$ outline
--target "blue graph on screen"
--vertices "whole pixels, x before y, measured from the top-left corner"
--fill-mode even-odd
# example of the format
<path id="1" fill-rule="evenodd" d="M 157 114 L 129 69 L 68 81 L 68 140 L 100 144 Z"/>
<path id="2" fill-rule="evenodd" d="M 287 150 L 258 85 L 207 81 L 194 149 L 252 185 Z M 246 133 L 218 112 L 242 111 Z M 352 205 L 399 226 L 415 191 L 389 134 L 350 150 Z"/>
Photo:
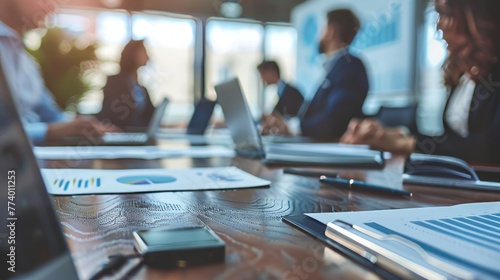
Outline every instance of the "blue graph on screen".
<path id="1" fill-rule="evenodd" d="M 391 10 L 384 13 L 380 13 L 364 23 L 351 46 L 357 49 L 365 49 L 382 45 L 389 43 L 398 41 L 400 37 L 401 23 L 401 9 L 400 4 L 391 7 Z"/>

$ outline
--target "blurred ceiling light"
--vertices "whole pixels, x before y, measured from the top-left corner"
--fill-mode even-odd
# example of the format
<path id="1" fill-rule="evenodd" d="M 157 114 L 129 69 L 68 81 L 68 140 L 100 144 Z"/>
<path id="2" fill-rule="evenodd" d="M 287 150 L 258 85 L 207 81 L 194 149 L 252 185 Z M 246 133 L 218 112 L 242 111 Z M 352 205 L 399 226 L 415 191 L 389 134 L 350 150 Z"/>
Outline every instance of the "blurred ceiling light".
<path id="1" fill-rule="evenodd" d="M 123 0 L 101 0 L 102 4 L 108 8 L 117 8 L 121 6 L 123 2 Z"/>
<path id="2" fill-rule="evenodd" d="M 220 12 L 224 17 L 233 18 L 237 18 L 241 16 L 243 11 L 243 8 L 239 0 L 229 0 L 222 3 L 221 3 L 219 8 Z"/>

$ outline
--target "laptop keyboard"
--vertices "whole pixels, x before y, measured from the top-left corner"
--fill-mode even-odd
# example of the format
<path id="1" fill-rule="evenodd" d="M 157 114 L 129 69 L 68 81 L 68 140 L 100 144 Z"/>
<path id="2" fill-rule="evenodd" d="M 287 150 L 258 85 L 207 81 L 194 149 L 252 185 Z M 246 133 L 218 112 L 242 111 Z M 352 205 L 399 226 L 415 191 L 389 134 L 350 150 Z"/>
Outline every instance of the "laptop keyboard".
<path id="1" fill-rule="evenodd" d="M 122 143 L 120 142 L 127 143 L 142 143 L 147 142 L 148 136 L 147 138 L 147 134 L 141 133 L 106 133 L 103 137 L 103 141 L 106 143 L 115 142 Z"/>

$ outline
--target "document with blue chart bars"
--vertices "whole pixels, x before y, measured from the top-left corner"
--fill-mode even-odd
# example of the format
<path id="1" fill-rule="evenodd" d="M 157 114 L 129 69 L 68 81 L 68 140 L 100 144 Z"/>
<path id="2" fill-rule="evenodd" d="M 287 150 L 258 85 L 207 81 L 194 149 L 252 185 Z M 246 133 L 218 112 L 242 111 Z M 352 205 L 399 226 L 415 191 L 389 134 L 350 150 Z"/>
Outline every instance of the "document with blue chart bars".
<path id="1" fill-rule="evenodd" d="M 322 213 L 306 215 L 326 225 L 325 235 L 332 240 L 357 253 L 377 264 L 405 278 L 423 277 L 429 279 L 500 279 L 500 202 L 478 203 L 464 204 L 455 206 L 373 211 L 366 211 L 343 213 Z"/>
<path id="2" fill-rule="evenodd" d="M 139 193 L 150 192 L 215 190 L 247 188 L 268 186 L 270 182 L 259 178 L 245 172 L 235 167 L 223 167 L 219 168 L 166 169 L 105 170 L 89 169 L 42 169 L 42 173 L 48 193 L 55 195 L 74 195 L 107 194 Z"/>

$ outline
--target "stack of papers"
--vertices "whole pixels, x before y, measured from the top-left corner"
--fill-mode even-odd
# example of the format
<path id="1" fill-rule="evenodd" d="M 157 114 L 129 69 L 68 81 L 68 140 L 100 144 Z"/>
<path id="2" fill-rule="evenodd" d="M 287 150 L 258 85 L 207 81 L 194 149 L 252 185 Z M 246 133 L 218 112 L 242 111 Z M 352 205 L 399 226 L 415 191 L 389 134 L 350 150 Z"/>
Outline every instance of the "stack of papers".
<path id="1" fill-rule="evenodd" d="M 156 146 L 72 146 L 65 146 L 63 147 L 34 147 L 35 156 L 39 159 L 46 160 L 71 160 L 94 159 L 153 159 L 168 158 L 187 157 L 196 158 L 219 157 L 235 157 L 235 152 L 223 146 L 213 146 L 193 147 L 173 149 L 167 149 Z"/>
<path id="2" fill-rule="evenodd" d="M 245 172 L 235 167 L 224 167 L 220 168 L 167 169 L 110 170 L 82 169 L 42 169 L 42 173 L 48 193 L 55 195 L 74 195 L 107 194 L 140 193 L 149 192 L 182 191 L 194 191 L 248 188 L 268 186 L 270 182 L 259 178 Z"/>
<path id="3" fill-rule="evenodd" d="M 378 151 L 370 150 L 368 146 L 362 145 L 348 145 L 332 143 L 321 143 L 285 144 L 282 143 L 278 144 L 270 144 L 266 146 L 265 153 L 265 159 L 268 163 L 289 164 L 337 166 L 382 167 L 384 164 L 384 158 L 382 153 Z"/>
<path id="4" fill-rule="evenodd" d="M 397 275 L 404 278 L 413 278 L 420 277 L 428 279 L 483 279 L 498 278 L 500 272 L 500 202 L 466 204 L 449 207 L 434 207 L 428 208 L 335 213 L 305 214 L 320 222 L 327 225 L 325 235 L 332 240 L 346 247 L 372 262 Z"/>

